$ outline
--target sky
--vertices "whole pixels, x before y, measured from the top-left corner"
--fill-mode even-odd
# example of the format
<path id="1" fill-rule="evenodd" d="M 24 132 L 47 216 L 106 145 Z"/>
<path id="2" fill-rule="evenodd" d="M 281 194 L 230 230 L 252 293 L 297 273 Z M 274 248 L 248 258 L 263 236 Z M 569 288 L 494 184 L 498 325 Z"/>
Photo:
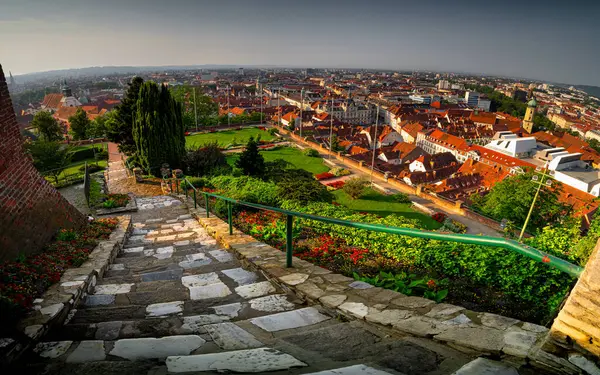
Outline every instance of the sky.
<path id="1" fill-rule="evenodd" d="M 517 77 L 572 84 L 600 85 L 600 0 L 504 0 L 498 1 L 468 0 L 221 0 L 0 0 L 0 64 L 15 75 L 40 71 L 97 66 L 142 66 L 219 64 L 441 71 L 467 72 Z"/>

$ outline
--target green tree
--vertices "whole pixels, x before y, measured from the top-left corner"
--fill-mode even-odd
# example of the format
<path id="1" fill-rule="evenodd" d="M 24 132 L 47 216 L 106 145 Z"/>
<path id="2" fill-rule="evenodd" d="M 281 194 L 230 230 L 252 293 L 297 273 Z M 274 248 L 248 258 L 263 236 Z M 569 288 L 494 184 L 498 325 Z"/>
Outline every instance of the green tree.
<path id="1" fill-rule="evenodd" d="M 245 150 L 241 153 L 239 158 L 235 164 L 237 168 L 241 169 L 243 174 L 251 176 L 262 177 L 265 172 L 265 164 L 263 156 L 259 153 L 258 146 L 258 141 L 253 138 L 255 137 L 250 137 L 246 146 Z"/>
<path id="2" fill-rule="evenodd" d="M 185 130 L 182 117 L 182 106 L 172 96 L 167 86 L 163 85 L 160 86 L 154 82 L 144 82 L 140 89 L 139 96 L 136 106 L 136 112 L 134 117 L 133 136 L 135 142 L 137 159 L 143 169 L 158 176 L 160 168 L 163 163 L 169 164 L 171 168 L 180 168 L 185 154 Z"/>
<path id="3" fill-rule="evenodd" d="M 333 152 L 345 151 L 345 148 L 340 146 L 339 141 L 337 134 L 333 134 L 332 137 L 332 142 L 331 148 Z"/>
<path id="4" fill-rule="evenodd" d="M 472 195 L 472 202 L 474 207 L 483 213 L 499 221 L 505 219 L 514 222 L 519 228 L 523 225 L 529 211 L 537 189 L 539 185 L 532 180 L 532 172 L 509 177 L 493 186 L 488 194 L 480 198 Z M 560 184 L 555 181 L 552 187 L 542 186 L 528 225 L 529 232 L 540 229 L 549 224 L 555 223 L 568 215 L 568 207 L 558 201 L 558 197 L 560 190 Z"/>
<path id="5" fill-rule="evenodd" d="M 70 133 L 75 140 L 81 140 L 86 139 L 87 132 L 89 131 L 91 121 L 87 118 L 87 114 L 80 106 L 74 115 L 70 116 L 68 120 L 70 125 Z"/>
<path id="6" fill-rule="evenodd" d="M 53 118 L 51 112 L 41 111 L 36 113 L 31 123 L 32 127 L 36 129 L 41 139 L 49 142 L 61 140 L 63 137 L 63 128 L 55 118 Z"/>
<path id="7" fill-rule="evenodd" d="M 212 120 L 218 113 L 218 104 L 209 96 L 203 93 L 202 88 L 186 85 L 173 87 L 171 90 L 175 99 L 183 105 L 184 111 L 184 123 L 188 129 L 196 126 L 196 115 L 198 116 L 198 124 L 211 125 Z M 196 94 L 194 99 L 194 90 Z M 193 102 L 195 98 L 196 103 Z"/>
<path id="8" fill-rule="evenodd" d="M 358 177 L 348 179 L 345 183 L 343 187 L 343 191 L 349 196 L 353 199 L 357 199 L 361 197 L 365 192 L 370 182 L 365 179 L 366 178 Z"/>
<path id="9" fill-rule="evenodd" d="M 51 142 L 43 140 L 39 140 L 34 142 L 26 143 L 26 148 L 33 159 L 33 164 L 40 173 L 45 176 L 52 176 L 57 184 L 58 182 L 58 177 L 62 172 L 70 163 L 72 153 L 69 148 L 56 141 Z"/>
<path id="10" fill-rule="evenodd" d="M 106 137 L 107 133 L 107 123 L 108 119 L 112 116 L 116 116 L 116 111 L 112 111 L 103 115 L 99 115 L 91 122 L 89 126 L 86 134 L 87 138 L 102 138 Z"/>
<path id="11" fill-rule="evenodd" d="M 221 150 L 217 141 L 205 144 L 194 150 L 188 150 L 183 160 L 185 167 L 186 174 L 196 176 L 201 176 L 213 174 L 214 171 L 224 172 L 231 169 L 228 164 L 225 156 Z"/>
<path id="12" fill-rule="evenodd" d="M 116 107 L 116 115 L 106 122 L 107 128 L 107 137 L 112 142 L 118 143 L 120 151 L 132 156 L 136 148 L 133 136 L 133 123 L 137 102 L 139 95 L 140 89 L 144 81 L 141 77 L 134 77 L 131 81 L 123 99 L 120 105 Z"/>

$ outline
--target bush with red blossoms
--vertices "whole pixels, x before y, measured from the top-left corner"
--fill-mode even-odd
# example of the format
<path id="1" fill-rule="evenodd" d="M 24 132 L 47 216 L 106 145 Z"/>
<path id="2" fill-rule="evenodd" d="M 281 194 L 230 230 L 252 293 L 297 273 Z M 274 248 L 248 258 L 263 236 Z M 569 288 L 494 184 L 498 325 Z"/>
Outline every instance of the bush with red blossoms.
<path id="1" fill-rule="evenodd" d="M 326 172 L 322 173 L 320 173 L 315 175 L 315 178 L 320 181 L 323 180 L 329 179 L 335 177 L 332 173 Z"/>
<path id="2" fill-rule="evenodd" d="M 337 190 L 343 187 L 345 183 L 343 182 L 345 181 L 337 181 L 333 182 L 325 184 L 325 185 L 334 189 Z"/>
<path id="3" fill-rule="evenodd" d="M 8 317 L 12 320 L 17 319 L 32 307 L 33 300 L 39 297 L 53 284 L 58 282 L 66 269 L 79 266 L 84 263 L 90 253 L 100 240 L 108 238 L 117 225 L 118 220 L 113 218 L 96 220 L 79 230 L 61 230 L 57 235 L 55 241 L 48 245 L 41 253 L 25 257 L 21 257 L 17 261 L 9 262 L 0 265 L 0 311 L 2 315 Z"/>
<path id="4" fill-rule="evenodd" d="M 447 215 L 441 212 L 437 212 L 431 216 L 434 220 L 440 223 L 443 223 L 447 217 Z"/>

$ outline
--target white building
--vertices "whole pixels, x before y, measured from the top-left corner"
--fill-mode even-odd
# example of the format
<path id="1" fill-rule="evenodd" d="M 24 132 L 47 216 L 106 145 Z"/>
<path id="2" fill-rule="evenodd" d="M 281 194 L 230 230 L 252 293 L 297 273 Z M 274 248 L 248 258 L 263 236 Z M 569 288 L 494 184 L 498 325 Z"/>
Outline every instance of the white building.
<path id="1" fill-rule="evenodd" d="M 467 91 L 465 94 L 465 102 L 471 107 L 476 107 L 478 104 L 480 94 L 476 92 L 471 91 Z"/>
<path id="2" fill-rule="evenodd" d="M 595 170 L 587 163 L 581 160 L 582 153 L 571 153 L 567 152 L 563 150 L 557 150 L 549 156 L 551 159 L 548 165 L 551 175 L 554 179 L 572 187 L 598 197 L 600 194 L 600 170 Z"/>
<path id="3" fill-rule="evenodd" d="M 537 147 L 537 143 L 535 137 L 524 137 L 520 138 L 514 133 L 507 131 L 496 133 L 492 141 L 483 147 L 485 147 L 494 151 L 517 158 L 525 158 L 530 157 Z"/>
<path id="4" fill-rule="evenodd" d="M 438 90 L 449 90 L 451 87 L 451 85 L 449 81 L 445 80 L 440 80 L 437 86 Z"/>

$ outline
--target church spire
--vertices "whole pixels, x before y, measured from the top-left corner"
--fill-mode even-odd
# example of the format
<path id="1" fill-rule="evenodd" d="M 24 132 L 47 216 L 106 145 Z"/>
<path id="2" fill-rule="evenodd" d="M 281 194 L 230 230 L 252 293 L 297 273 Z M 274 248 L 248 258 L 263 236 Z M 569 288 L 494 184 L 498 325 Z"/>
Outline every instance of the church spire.
<path id="1" fill-rule="evenodd" d="M 9 71 L 9 82 L 11 87 L 15 87 L 16 86 L 16 82 L 13 76 L 11 71 Z"/>

